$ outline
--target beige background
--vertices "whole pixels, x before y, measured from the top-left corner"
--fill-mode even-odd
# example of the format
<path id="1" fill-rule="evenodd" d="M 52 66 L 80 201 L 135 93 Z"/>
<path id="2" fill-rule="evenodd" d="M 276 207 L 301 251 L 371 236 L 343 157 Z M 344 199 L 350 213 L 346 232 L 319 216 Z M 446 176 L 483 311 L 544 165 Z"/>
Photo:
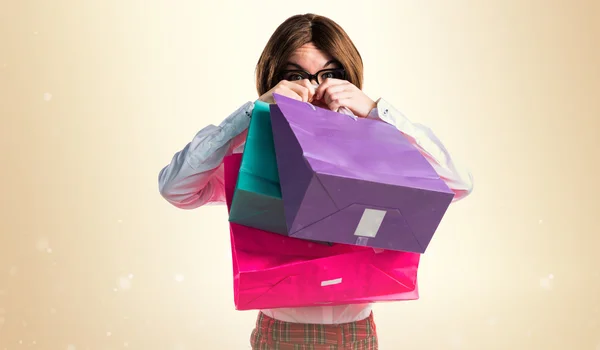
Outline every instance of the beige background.
<path id="1" fill-rule="evenodd" d="M 600 350 L 600 233 L 598 227 L 598 184 L 600 93 L 600 3 L 596 1 L 393 1 L 261 2 L 229 1 L 0 1 L 0 6 L 0 155 L 2 191 L 0 197 L 0 349 L 108 350 L 113 349 L 246 349 L 256 313 L 233 310 L 230 251 L 225 207 L 208 207 L 192 211 L 176 210 L 158 195 L 157 173 L 204 125 L 218 122 L 245 101 L 256 99 L 253 70 L 261 50 L 276 26 L 291 14 L 313 12 L 330 16 L 348 30 L 366 62 L 366 92 L 373 98 L 383 96 L 413 120 L 430 125 L 452 153 L 476 176 L 473 196 L 451 207 L 420 268 L 421 301 L 375 305 L 381 349 L 553 349 Z"/>

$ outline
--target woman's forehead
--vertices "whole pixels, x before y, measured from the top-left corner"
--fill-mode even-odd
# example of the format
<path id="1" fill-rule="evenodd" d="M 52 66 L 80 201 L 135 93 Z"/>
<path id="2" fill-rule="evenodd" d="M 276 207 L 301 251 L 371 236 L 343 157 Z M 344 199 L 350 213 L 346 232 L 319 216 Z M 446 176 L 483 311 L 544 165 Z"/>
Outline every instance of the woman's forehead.
<path id="1" fill-rule="evenodd" d="M 323 68 L 328 62 L 332 60 L 332 56 L 327 53 L 318 49 L 313 43 L 308 43 L 299 48 L 294 51 L 288 60 L 291 63 L 297 64 L 307 70 L 318 70 Z"/>

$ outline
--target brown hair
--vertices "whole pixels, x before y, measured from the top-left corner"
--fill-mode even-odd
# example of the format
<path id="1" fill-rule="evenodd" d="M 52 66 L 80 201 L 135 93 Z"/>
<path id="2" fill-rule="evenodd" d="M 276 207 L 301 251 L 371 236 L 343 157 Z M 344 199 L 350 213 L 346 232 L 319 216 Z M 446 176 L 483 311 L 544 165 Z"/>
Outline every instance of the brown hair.
<path id="1" fill-rule="evenodd" d="M 272 35 L 265 47 L 258 61 L 256 68 L 256 85 L 259 96 L 273 88 L 279 81 L 278 73 L 286 66 L 288 59 L 295 50 L 308 43 L 312 43 L 320 50 L 327 53 L 340 63 L 346 71 L 346 80 L 362 90 L 363 76 L 363 64 L 362 59 L 357 49 L 347 34 L 337 23 L 326 17 L 313 14 L 291 16 L 279 26 Z"/>

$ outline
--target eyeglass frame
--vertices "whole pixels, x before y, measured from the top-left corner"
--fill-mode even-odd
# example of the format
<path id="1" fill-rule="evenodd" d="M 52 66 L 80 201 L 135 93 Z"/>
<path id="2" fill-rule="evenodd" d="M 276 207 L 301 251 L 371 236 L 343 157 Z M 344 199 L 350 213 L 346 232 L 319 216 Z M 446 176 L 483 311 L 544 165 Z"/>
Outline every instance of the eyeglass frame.
<path id="1" fill-rule="evenodd" d="M 308 77 L 304 79 L 308 79 L 310 81 L 314 80 L 318 83 L 316 84 L 320 84 L 323 83 L 319 81 L 319 75 L 324 72 L 331 71 L 341 71 L 343 75 L 343 80 L 345 80 L 347 75 L 346 70 L 343 68 L 325 68 L 327 69 L 322 69 L 317 72 L 314 75 L 304 70 L 300 69 L 285 70 L 283 71 L 278 75 L 280 80 L 288 80 L 283 78 L 285 74 L 297 72 L 298 73 L 303 73 L 303 74 L 308 76 Z"/>

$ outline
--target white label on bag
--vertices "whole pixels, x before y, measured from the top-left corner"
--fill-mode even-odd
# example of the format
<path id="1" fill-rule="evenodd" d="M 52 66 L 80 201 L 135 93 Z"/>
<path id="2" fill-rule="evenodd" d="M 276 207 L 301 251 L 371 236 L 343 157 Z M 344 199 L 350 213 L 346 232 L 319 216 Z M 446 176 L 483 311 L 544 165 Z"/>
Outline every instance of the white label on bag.
<path id="1" fill-rule="evenodd" d="M 364 212 L 354 234 L 356 236 L 367 237 L 374 238 L 377 234 L 380 227 L 386 214 L 386 211 L 380 210 L 370 209 L 366 208 Z"/>
<path id="2" fill-rule="evenodd" d="M 331 285 L 340 284 L 342 282 L 342 278 L 339 278 L 330 280 L 322 281 L 321 284 L 322 287 Z"/>

